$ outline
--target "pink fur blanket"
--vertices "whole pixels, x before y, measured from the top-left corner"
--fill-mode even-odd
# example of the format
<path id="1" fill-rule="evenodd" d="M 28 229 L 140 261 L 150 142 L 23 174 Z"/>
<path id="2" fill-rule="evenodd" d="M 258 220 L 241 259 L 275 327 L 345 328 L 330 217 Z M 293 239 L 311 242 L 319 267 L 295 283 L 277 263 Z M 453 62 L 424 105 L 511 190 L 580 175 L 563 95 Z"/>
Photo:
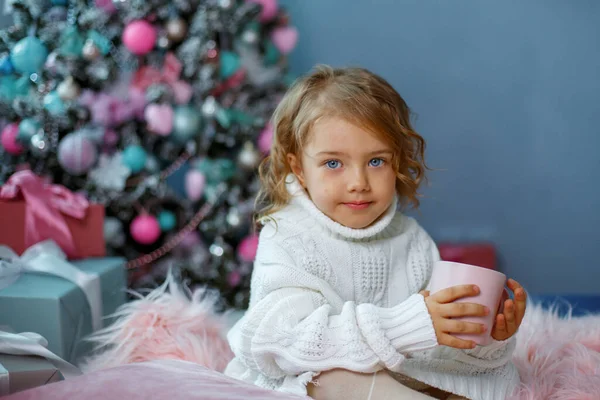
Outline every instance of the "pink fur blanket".
<path id="1" fill-rule="evenodd" d="M 198 290 L 190 298 L 175 285 L 168 281 L 161 287 L 144 297 L 123 306 L 118 313 L 117 321 L 90 339 L 97 344 L 97 353 L 83 364 L 84 371 L 93 371 L 147 360 L 176 359 L 190 361 L 222 372 L 232 355 L 224 336 L 232 315 L 218 315 L 213 312 L 215 296 Z M 511 399 L 520 400 L 557 400 L 574 399 L 579 400 L 600 398 L 600 315 L 560 318 L 556 311 L 543 309 L 537 305 L 529 304 L 525 319 L 518 333 L 518 344 L 514 356 L 514 361 L 519 371 L 522 383 L 519 392 Z"/>

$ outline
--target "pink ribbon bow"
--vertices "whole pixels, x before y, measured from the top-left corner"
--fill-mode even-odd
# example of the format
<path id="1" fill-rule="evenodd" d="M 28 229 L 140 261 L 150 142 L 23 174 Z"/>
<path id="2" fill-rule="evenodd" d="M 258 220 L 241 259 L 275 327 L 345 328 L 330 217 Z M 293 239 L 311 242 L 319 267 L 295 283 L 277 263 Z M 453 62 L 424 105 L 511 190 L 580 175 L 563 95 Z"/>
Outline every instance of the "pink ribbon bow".
<path id="1" fill-rule="evenodd" d="M 0 199 L 9 200 L 17 199 L 20 193 L 26 203 L 25 220 L 25 247 L 29 247 L 44 240 L 51 239 L 55 241 L 69 257 L 76 257 L 76 247 L 71 233 L 62 214 L 78 219 L 84 219 L 89 203 L 84 196 L 71 192 L 63 186 L 48 184 L 30 170 L 23 170 L 13 174 L 0 189 Z"/>
<path id="2" fill-rule="evenodd" d="M 132 79 L 131 85 L 143 91 L 153 84 L 158 84 L 163 83 L 169 85 L 173 92 L 176 104 L 187 104 L 190 100 L 192 96 L 192 87 L 186 82 L 179 79 L 182 68 L 181 64 L 174 54 L 169 52 L 165 57 L 162 71 L 149 66 L 144 66 L 136 71 Z"/>

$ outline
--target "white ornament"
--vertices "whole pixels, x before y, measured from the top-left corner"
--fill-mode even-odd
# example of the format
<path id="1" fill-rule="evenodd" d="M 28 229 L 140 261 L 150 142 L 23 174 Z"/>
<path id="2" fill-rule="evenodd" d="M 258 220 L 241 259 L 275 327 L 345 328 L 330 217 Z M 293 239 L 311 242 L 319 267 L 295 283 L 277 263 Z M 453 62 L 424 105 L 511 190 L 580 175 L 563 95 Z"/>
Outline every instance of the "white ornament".
<path id="1" fill-rule="evenodd" d="M 116 153 L 113 157 L 106 154 L 102 154 L 99 159 L 98 166 L 89 172 L 89 176 L 93 183 L 102 189 L 120 191 L 124 190 L 127 178 L 131 175 L 131 171 L 122 161 L 121 153 Z"/>

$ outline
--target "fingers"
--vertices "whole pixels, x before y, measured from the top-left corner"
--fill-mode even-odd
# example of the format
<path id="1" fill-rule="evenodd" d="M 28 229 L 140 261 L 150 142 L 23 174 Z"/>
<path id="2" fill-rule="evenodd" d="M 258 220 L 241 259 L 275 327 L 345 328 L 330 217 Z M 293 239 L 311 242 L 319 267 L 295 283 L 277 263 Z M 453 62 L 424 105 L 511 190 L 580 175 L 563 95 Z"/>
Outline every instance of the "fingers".
<path id="1" fill-rule="evenodd" d="M 458 285 L 460 286 L 455 286 L 441 290 L 435 293 L 431 296 L 436 302 L 441 303 L 450 303 L 456 300 L 461 298 L 475 296 L 479 294 L 479 288 L 475 285 Z"/>
<path id="2" fill-rule="evenodd" d="M 517 289 L 521 288 L 522 290 L 522 287 L 517 281 L 513 279 L 509 279 L 507 283 L 507 285 L 514 293 Z"/>
<path id="3" fill-rule="evenodd" d="M 500 339 L 502 340 L 507 337 L 509 336 L 507 329 L 506 319 L 505 318 L 503 314 L 498 314 L 496 317 L 496 321 L 494 327 L 494 331 L 492 335 L 492 336 L 498 340 Z"/>
<path id="4" fill-rule="evenodd" d="M 513 279 L 508 279 L 507 286 L 514 292 L 515 315 L 515 319 L 517 328 L 519 327 L 525 314 L 527 300 L 527 296 L 525 291 L 523 287 L 517 281 Z"/>
<path id="5" fill-rule="evenodd" d="M 428 297 L 430 296 L 430 292 L 427 290 L 423 290 L 418 293 L 424 296 L 424 297 Z"/>
<path id="6" fill-rule="evenodd" d="M 527 296 L 525 291 L 522 287 L 515 290 L 515 300 L 516 314 L 516 318 L 517 326 L 520 326 L 525 314 L 527 301 Z"/>
<path id="7" fill-rule="evenodd" d="M 449 304 L 440 304 L 439 309 L 440 314 L 444 317 L 452 317 L 475 316 L 484 316 L 489 314 L 490 312 L 489 308 L 479 304 L 471 303 L 451 303 Z"/>
<path id="8" fill-rule="evenodd" d="M 463 321 L 458 320 L 444 319 L 440 327 L 443 332 L 445 333 L 476 334 L 481 334 L 485 333 L 486 329 L 484 325 L 482 324 Z"/>
<path id="9" fill-rule="evenodd" d="M 476 344 L 472 341 L 460 339 L 448 334 L 441 334 L 438 340 L 439 344 L 459 349 L 471 349 L 475 348 Z"/>
<path id="10" fill-rule="evenodd" d="M 517 326 L 515 314 L 515 305 L 512 300 L 508 300 L 505 302 L 503 314 L 506 321 L 507 331 L 511 336 L 517 330 Z"/>

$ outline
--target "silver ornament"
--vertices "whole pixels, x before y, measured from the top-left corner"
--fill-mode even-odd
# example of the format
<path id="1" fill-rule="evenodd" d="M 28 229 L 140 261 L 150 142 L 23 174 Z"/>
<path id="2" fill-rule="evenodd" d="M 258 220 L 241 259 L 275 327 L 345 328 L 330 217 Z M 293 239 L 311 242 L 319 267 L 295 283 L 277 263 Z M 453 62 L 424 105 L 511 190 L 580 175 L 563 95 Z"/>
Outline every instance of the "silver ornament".
<path id="1" fill-rule="evenodd" d="M 208 118 L 212 118 L 213 117 L 217 110 L 217 103 L 216 99 L 212 96 L 208 96 L 210 97 L 207 97 L 202 105 L 201 110 L 203 115 Z"/>
<path id="2" fill-rule="evenodd" d="M 191 106 L 180 106 L 175 109 L 173 121 L 173 133 L 168 137 L 179 143 L 185 143 L 190 140 L 191 140 L 200 135 L 203 122 L 200 114 L 197 109 Z"/>
<path id="3" fill-rule="evenodd" d="M 152 156 L 148 156 L 146 160 L 145 167 L 146 170 L 151 173 L 155 173 L 160 172 L 160 166 L 156 157 Z"/>
<path id="4" fill-rule="evenodd" d="M 172 42 L 178 43 L 185 39 L 188 30 L 188 26 L 186 21 L 180 18 L 175 18 L 168 21 L 166 25 L 167 36 Z"/>
<path id="5" fill-rule="evenodd" d="M 257 32 L 256 31 L 252 29 L 247 29 L 249 30 L 244 31 L 242 35 L 242 39 L 244 43 L 252 45 L 258 43 L 259 36 Z"/>
<path id="6" fill-rule="evenodd" d="M 96 60 L 100 55 L 100 51 L 97 46 L 96 46 L 92 40 L 87 40 L 84 45 L 82 51 L 83 56 L 86 60 L 91 61 Z"/>
<path id="7" fill-rule="evenodd" d="M 50 150 L 50 144 L 46 136 L 42 130 L 33 135 L 30 140 L 30 149 L 33 154 L 38 157 L 47 155 Z"/>
<path id="8" fill-rule="evenodd" d="M 104 236 L 106 241 L 109 246 L 114 247 L 121 247 L 125 242 L 126 238 L 123 230 L 123 226 L 119 219 L 112 217 L 106 217 L 104 223 Z"/>
<path id="9" fill-rule="evenodd" d="M 165 34 L 160 34 L 157 40 L 157 43 L 158 47 L 164 50 L 169 49 L 171 46 L 171 41 L 169 37 Z"/>
<path id="10" fill-rule="evenodd" d="M 220 7 L 225 10 L 232 8 L 234 2 L 232 1 L 234 0 L 219 0 L 219 7 Z"/>
<path id="11" fill-rule="evenodd" d="M 227 222 L 230 226 L 235 228 L 240 226 L 242 222 L 242 218 L 240 212 L 235 208 L 231 208 L 227 215 Z"/>
<path id="12" fill-rule="evenodd" d="M 255 147 L 251 142 L 245 142 L 237 158 L 238 164 L 244 169 L 249 170 L 253 170 L 257 167 L 261 160 L 261 156 Z"/>
<path id="13" fill-rule="evenodd" d="M 57 92 L 60 98 L 65 101 L 71 101 L 77 99 L 81 92 L 81 88 L 77 83 L 72 76 L 68 76 L 64 81 L 59 84 L 57 88 Z"/>
<path id="14" fill-rule="evenodd" d="M 224 248 L 219 244 L 215 243 L 210 246 L 209 250 L 212 255 L 216 257 L 222 257 L 225 252 Z"/>

